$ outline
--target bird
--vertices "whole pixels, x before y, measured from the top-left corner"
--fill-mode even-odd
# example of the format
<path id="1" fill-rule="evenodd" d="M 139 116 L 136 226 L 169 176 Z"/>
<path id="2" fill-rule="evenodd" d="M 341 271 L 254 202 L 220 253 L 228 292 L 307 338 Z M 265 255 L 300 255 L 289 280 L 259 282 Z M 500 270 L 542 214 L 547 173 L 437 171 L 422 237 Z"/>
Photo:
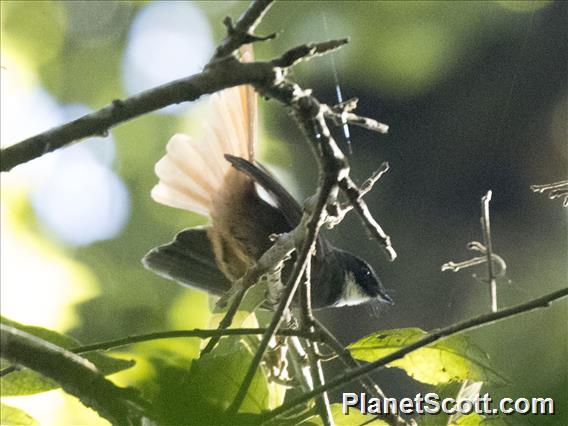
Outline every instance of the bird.
<path id="1" fill-rule="evenodd" d="M 302 216 L 302 207 L 264 166 L 256 160 L 258 119 L 256 94 L 252 86 L 242 85 L 222 90 L 211 95 L 206 108 L 206 118 L 203 122 L 203 137 L 196 139 L 184 134 L 176 134 L 167 142 L 166 153 L 154 166 L 160 182 L 151 190 L 151 198 L 164 205 L 204 215 L 209 219 L 209 225 L 185 229 L 178 233 L 173 240 L 149 251 L 142 259 L 143 266 L 161 276 L 220 297 L 273 245 L 271 235 L 289 232 L 299 224 Z M 373 269 L 367 262 L 353 254 L 335 247 L 321 235 L 317 239 L 311 269 L 311 282 L 312 308 L 317 309 L 359 304 L 372 301 L 388 304 L 393 303 Z M 242 53 L 242 60 L 252 60 L 250 50 Z M 283 271 L 283 282 L 291 270 L 288 265 Z"/>

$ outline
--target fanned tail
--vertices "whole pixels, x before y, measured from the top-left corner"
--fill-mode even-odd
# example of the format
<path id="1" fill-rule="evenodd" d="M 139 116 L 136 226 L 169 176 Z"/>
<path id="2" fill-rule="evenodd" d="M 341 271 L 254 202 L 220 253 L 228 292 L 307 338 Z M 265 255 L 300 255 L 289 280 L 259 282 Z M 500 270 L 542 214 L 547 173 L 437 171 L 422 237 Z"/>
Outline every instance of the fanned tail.
<path id="1" fill-rule="evenodd" d="M 231 167 L 224 157 L 225 153 L 253 161 L 256 141 L 257 108 L 254 90 L 249 86 L 238 86 L 213 94 L 209 100 L 205 130 L 203 140 L 197 140 L 183 134 L 176 134 L 168 142 L 166 155 L 156 164 L 155 171 L 160 180 L 151 193 L 152 198 L 159 203 L 209 216 L 213 210 L 214 198 L 229 183 L 233 186 L 246 185 L 249 181 L 241 177 L 226 179 Z M 252 56 L 251 51 L 244 51 L 243 60 L 251 60 Z M 239 190 L 234 186 L 229 192 Z"/>

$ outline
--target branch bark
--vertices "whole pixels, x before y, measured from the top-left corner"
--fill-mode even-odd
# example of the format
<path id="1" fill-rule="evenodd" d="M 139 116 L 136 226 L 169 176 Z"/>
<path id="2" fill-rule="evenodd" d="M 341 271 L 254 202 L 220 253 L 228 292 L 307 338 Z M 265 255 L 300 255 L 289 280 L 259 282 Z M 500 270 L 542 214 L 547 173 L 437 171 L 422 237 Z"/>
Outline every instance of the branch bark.
<path id="1" fill-rule="evenodd" d="M 6 325 L 0 324 L 1 357 L 17 365 L 29 368 L 57 382 L 67 392 L 75 396 L 85 405 L 92 408 L 113 424 L 128 425 L 136 425 L 144 423 L 142 411 L 138 406 L 141 401 L 137 395 L 127 388 L 119 388 L 100 374 L 94 366 L 87 360 L 71 352 L 44 340 Z"/>

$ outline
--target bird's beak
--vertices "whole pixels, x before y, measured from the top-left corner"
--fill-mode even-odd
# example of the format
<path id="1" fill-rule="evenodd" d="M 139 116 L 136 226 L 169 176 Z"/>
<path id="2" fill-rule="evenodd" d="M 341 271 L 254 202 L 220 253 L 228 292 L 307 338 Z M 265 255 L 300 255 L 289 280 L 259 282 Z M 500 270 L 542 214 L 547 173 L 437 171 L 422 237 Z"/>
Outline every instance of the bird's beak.
<path id="1" fill-rule="evenodd" d="M 384 292 L 380 292 L 379 295 L 380 300 L 385 303 L 392 306 L 393 304 L 394 306 L 394 300 Z"/>

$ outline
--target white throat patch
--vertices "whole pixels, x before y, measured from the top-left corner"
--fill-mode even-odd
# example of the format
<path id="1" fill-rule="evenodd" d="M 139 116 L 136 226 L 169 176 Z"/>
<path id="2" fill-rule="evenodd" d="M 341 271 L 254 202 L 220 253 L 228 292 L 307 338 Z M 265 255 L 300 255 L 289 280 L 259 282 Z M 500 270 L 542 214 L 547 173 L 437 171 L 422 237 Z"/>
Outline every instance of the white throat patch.
<path id="1" fill-rule="evenodd" d="M 357 305 L 369 300 L 371 298 L 363 292 L 359 287 L 356 282 L 354 275 L 350 272 L 349 272 L 346 279 L 346 285 L 344 289 L 341 298 L 333 305 L 338 307 L 343 306 L 348 306 Z"/>

